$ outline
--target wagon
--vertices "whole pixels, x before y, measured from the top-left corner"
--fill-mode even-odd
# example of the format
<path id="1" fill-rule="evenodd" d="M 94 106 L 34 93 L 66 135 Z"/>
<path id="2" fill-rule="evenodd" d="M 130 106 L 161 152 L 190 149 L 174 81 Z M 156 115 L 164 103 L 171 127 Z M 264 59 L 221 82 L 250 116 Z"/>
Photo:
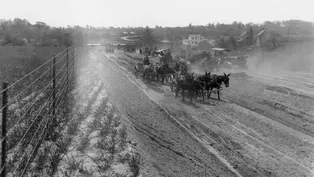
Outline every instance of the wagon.
<path id="1" fill-rule="evenodd" d="M 141 62 L 137 63 L 138 64 L 134 66 L 134 73 L 136 77 L 141 76 L 142 76 L 144 68 L 144 67 L 143 63 L 139 63 Z"/>
<path id="2" fill-rule="evenodd" d="M 232 68 L 235 66 L 237 66 L 242 69 L 248 69 L 247 62 L 248 56 L 244 55 L 234 56 L 227 56 L 227 52 L 231 51 L 229 49 L 219 48 L 214 48 L 212 49 L 214 53 L 214 57 L 219 59 L 220 63 L 220 66 L 223 68 L 231 69 Z"/>
<path id="3" fill-rule="evenodd" d="M 156 73 L 155 69 L 153 65 L 143 65 L 143 63 L 139 63 L 141 62 L 137 63 L 138 64 L 134 66 L 134 73 L 136 77 L 137 77 L 141 76 L 144 80 L 145 79 L 149 78 L 153 80 L 156 78 Z"/>
<path id="4" fill-rule="evenodd" d="M 156 72 L 154 67 L 151 63 L 151 65 L 143 65 L 143 71 L 142 73 L 143 79 L 148 79 L 148 78 L 152 80 L 155 80 L 156 76 Z"/>

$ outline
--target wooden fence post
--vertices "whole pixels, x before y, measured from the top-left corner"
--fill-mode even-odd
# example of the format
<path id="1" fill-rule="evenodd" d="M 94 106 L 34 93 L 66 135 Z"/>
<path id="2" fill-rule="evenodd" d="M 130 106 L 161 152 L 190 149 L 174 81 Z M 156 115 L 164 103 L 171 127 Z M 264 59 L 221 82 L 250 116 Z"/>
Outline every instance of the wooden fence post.
<path id="1" fill-rule="evenodd" d="M 66 66 L 67 70 L 66 68 L 66 73 L 67 77 L 66 75 L 67 79 L 67 86 L 68 88 L 69 78 L 69 50 L 68 52 L 69 47 L 67 47 L 66 53 L 67 51 L 66 58 Z"/>
<path id="2" fill-rule="evenodd" d="M 8 83 L 3 83 L 3 89 L 4 91 L 2 97 L 2 131 L 2 140 L 3 138 L 2 144 L 1 161 L 1 169 L 3 169 L 1 175 L 1 177 L 5 177 L 6 171 L 5 167 L 6 163 L 6 121 L 7 117 L 8 103 L 8 93 L 7 87 L 8 89 Z"/>
<path id="3" fill-rule="evenodd" d="M 52 98 L 53 96 L 52 100 L 53 98 L 53 103 L 52 107 L 53 106 L 52 114 L 54 117 L 55 113 L 55 109 L 56 101 L 55 102 L 56 94 L 56 87 L 55 89 L 56 85 L 56 55 L 54 55 L 53 58 L 53 66 L 52 70 L 53 68 L 52 81 L 52 87 L 53 91 L 52 95 L 53 93 Z"/>
<path id="4" fill-rule="evenodd" d="M 75 47 L 73 45 L 73 71 L 74 73 L 75 65 Z"/>

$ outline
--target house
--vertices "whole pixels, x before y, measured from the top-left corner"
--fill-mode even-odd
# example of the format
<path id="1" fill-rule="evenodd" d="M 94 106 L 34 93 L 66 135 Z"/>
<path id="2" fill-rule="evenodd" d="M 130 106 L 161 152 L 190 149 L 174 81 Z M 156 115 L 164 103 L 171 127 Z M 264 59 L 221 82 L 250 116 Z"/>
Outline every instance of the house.
<path id="1" fill-rule="evenodd" d="M 188 38 L 189 39 L 183 39 L 183 44 L 186 45 L 191 45 L 193 47 L 198 47 L 200 43 L 200 42 L 205 41 L 206 41 L 208 40 L 204 37 L 200 35 L 202 34 L 190 34 Z"/>
<path id="2" fill-rule="evenodd" d="M 246 31 L 244 31 L 240 36 L 243 40 L 246 36 L 248 32 Z"/>
<path id="3" fill-rule="evenodd" d="M 237 46 L 240 46 L 245 45 L 248 33 L 247 31 L 244 31 L 241 35 L 237 37 Z"/>
<path id="4" fill-rule="evenodd" d="M 261 45 L 265 40 L 264 35 L 265 37 L 266 31 L 265 29 L 261 30 L 256 36 L 256 43 L 257 47 L 260 47 Z"/>

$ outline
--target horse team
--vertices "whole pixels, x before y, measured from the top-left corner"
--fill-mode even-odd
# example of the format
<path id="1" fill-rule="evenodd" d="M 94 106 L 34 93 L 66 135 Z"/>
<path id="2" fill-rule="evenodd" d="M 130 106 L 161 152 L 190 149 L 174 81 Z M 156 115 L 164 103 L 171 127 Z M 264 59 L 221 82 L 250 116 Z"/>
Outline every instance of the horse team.
<path id="1" fill-rule="evenodd" d="M 229 74 L 218 75 L 216 74 L 211 75 L 211 72 L 207 73 L 206 71 L 204 75 L 198 75 L 194 73 L 188 73 L 187 64 L 180 64 L 177 62 L 171 67 L 167 64 L 162 64 L 156 63 L 155 66 L 152 62 L 148 65 L 143 65 L 145 64 L 139 62 L 138 64 L 134 66 L 135 77 L 142 76 L 143 79 L 148 79 L 163 83 L 165 80 L 170 83 L 171 91 L 175 91 L 175 97 L 176 99 L 180 90 L 182 91 L 182 97 L 184 102 L 185 98 L 185 91 L 189 91 L 190 95 L 190 101 L 192 101 L 194 95 L 196 100 L 200 95 L 205 101 L 205 95 L 209 99 L 212 93 L 217 93 L 218 97 L 218 100 L 220 100 L 220 92 L 222 89 L 222 85 L 225 85 L 225 87 L 229 87 L 229 77 L 231 73 Z M 110 47 L 105 51 L 109 53 L 114 52 Z"/>
<path id="2" fill-rule="evenodd" d="M 205 97 L 206 93 L 209 100 L 211 93 L 217 93 L 218 97 L 218 100 L 220 100 L 220 91 L 222 90 L 222 86 L 229 87 L 229 78 L 230 74 L 226 74 L 220 75 L 208 73 L 206 71 L 204 75 L 198 75 L 194 73 L 188 73 L 186 68 L 181 66 L 176 65 L 173 67 L 169 67 L 164 65 L 160 65 L 156 64 L 156 66 L 151 63 L 150 65 L 144 65 L 141 63 L 137 63 L 139 64 L 134 66 L 135 74 L 137 78 L 140 74 L 143 79 L 149 79 L 158 82 L 164 83 L 164 81 L 169 82 L 172 93 L 174 90 L 176 99 L 179 92 L 182 91 L 182 97 L 184 102 L 185 98 L 185 91 L 189 91 L 190 95 L 191 102 L 194 95 L 196 100 L 200 95 L 205 101 Z"/>
<path id="3" fill-rule="evenodd" d="M 229 74 L 218 75 L 205 72 L 205 74 L 203 75 L 197 75 L 193 73 L 192 74 L 188 73 L 184 75 L 181 75 L 181 77 L 176 77 L 174 80 L 176 88 L 175 89 L 175 98 L 177 98 L 179 91 L 182 90 L 182 92 L 183 102 L 185 99 L 185 90 L 189 91 L 190 95 L 190 101 L 192 101 L 194 95 L 196 100 L 200 94 L 201 97 L 202 96 L 204 102 L 205 98 L 205 94 L 207 93 L 207 98 L 209 99 L 211 95 L 211 93 L 216 92 L 218 96 L 218 100 L 220 100 L 220 91 L 222 90 L 222 86 L 224 83 L 225 87 L 229 87 L 229 77 L 231 73 Z"/>

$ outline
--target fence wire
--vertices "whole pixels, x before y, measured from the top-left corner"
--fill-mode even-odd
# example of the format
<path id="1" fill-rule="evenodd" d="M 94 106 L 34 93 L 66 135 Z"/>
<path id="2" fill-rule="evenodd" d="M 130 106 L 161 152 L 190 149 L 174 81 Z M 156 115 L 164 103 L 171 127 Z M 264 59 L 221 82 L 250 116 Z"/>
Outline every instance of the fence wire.
<path id="1" fill-rule="evenodd" d="M 15 176 L 15 172 L 19 171 L 20 172 L 19 176 L 23 176 L 27 171 L 29 165 L 35 157 L 37 151 L 47 134 L 48 130 L 59 112 L 54 111 L 59 109 L 60 105 L 64 99 L 63 95 L 67 94 L 70 82 L 75 74 L 75 66 L 78 55 L 77 50 L 73 47 L 68 47 L 45 62 L 21 78 L 11 84 L 5 89 L 0 91 L 1 96 L 4 92 L 9 93 L 9 98 L 5 104 L 0 106 L 1 110 L 8 108 L 7 123 L 8 130 L 5 136 L 1 137 L 1 144 L 8 140 L 12 141 L 8 145 L 6 152 L 2 152 L 2 156 L 7 156 L 7 152 L 11 150 L 11 153 L 19 153 L 15 149 L 24 151 L 17 159 L 12 158 L 13 162 L 17 160 L 18 165 L 14 164 L 13 174 L 11 170 L 7 172 L 6 168 L 6 164 L 1 164 L 0 174 L 5 173 L 11 173 Z M 23 132 L 20 136 L 16 136 L 16 131 Z M 26 159 L 26 166 L 20 164 L 25 161 L 22 159 Z M 27 77 L 31 81 L 27 84 Z M 16 89 L 19 85 L 23 89 Z M 4 115 L 0 114 L 3 120 Z M 10 138 L 18 138 L 14 140 Z"/>

